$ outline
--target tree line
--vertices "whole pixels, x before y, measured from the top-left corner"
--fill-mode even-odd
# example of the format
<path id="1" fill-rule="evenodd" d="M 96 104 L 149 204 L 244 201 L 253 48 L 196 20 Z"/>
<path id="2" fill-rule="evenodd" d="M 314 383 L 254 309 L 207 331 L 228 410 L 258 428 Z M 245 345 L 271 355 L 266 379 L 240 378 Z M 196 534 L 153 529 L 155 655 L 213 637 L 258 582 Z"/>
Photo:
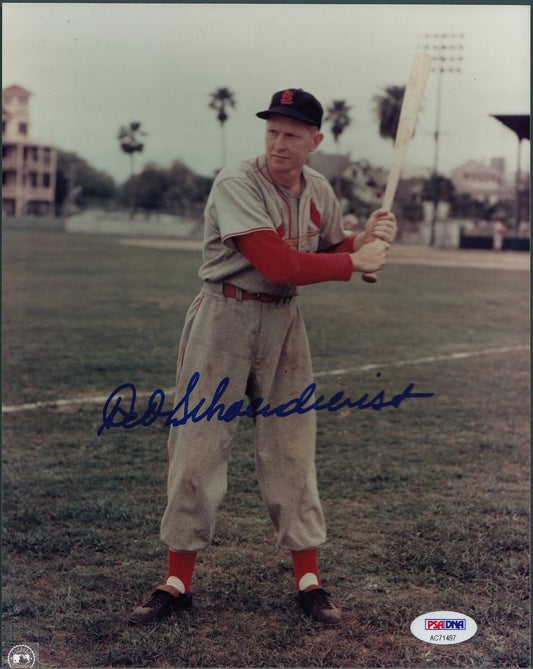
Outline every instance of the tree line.
<path id="1" fill-rule="evenodd" d="M 147 164 L 139 174 L 133 173 L 123 184 L 118 185 L 110 175 L 93 167 L 83 158 L 72 152 L 58 151 L 58 158 L 56 180 L 55 206 L 57 215 L 69 215 L 81 210 L 92 208 L 111 210 L 126 209 L 131 213 L 140 212 L 147 214 L 162 212 L 174 215 L 193 216 L 201 212 L 205 204 L 213 179 L 197 174 L 180 160 L 175 160 L 169 168 L 163 168 L 154 163 Z"/>
<path id="2" fill-rule="evenodd" d="M 175 160 L 169 168 L 163 168 L 154 163 L 148 163 L 138 174 L 136 168 L 136 157 L 142 154 L 148 134 L 140 121 L 133 121 L 120 127 L 117 133 L 119 149 L 130 158 L 130 177 L 120 186 L 106 173 L 93 168 L 82 158 L 73 153 L 59 151 L 58 157 L 56 197 L 56 211 L 60 214 L 90 207 L 111 208 L 127 208 L 132 214 L 139 211 L 146 213 L 162 212 L 174 215 L 198 215 L 202 211 L 214 178 L 198 175 L 180 160 Z M 381 137 L 395 141 L 401 108 L 406 86 L 389 86 L 373 97 L 373 112 L 377 122 L 377 129 Z M 494 215 L 487 207 L 467 196 L 455 197 L 453 184 L 443 176 L 435 176 L 423 185 L 423 199 L 433 199 L 437 187 L 439 199 L 451 202 L 451 215 L 485 218 Z M 225 126 L 230 116 L 230 110 L 236 107 L 235 93 L 227 87 L 220 87 L 210 94 L 208 107 L 213 110 L 221 131 L 220 162 L 222 168 L 226 161 L 226 147 Z M 324 122 L 328 126 L 337 147 L 344 130 L 352 124 L 352 106 L 348 105 L 346 100 L 336 99 L 325 110 Z M 350 192 L 350 186 L 339 174 L 332 183 L 339 197 Z M 408 206 L 404 214 L 413 221 L 420 220 L 421 207 Z"/>

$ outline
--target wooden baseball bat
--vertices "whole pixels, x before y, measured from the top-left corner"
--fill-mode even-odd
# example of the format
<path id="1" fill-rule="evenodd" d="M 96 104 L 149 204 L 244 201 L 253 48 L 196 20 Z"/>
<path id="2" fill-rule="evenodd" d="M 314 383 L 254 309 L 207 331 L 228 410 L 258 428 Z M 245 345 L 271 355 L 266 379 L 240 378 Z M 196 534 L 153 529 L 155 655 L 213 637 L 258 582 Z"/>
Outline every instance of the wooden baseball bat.
<path id="1" fill-rule="evenodd" d="M 393 159 L 386 186 L 382 208 L 390 211 L 393 203 L 408 147 L 413 133 L 424 92 L 431 68 L 432 60 L 430 55 L 426 52 L 418 52 L 414 58 L 408 82 L 404 94 L 395 141 Z M 377 282 L 377 276 L 372 273 L 364 273 L 361 278 L 368 283 L 373 283 Z"/>

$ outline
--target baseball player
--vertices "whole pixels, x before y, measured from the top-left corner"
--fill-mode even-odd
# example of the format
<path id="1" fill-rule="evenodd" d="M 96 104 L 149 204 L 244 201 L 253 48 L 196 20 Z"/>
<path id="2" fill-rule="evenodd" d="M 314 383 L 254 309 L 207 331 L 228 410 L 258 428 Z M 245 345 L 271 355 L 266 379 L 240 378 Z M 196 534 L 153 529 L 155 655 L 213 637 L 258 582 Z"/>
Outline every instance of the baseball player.
<path id="1" fill-rule="evenodd" d="M 326 281 L 349 281 L 353 273 L 378 272 L 385 264 L 387 248 L 397 234 L 395 216 L 381 209 L 371 214 L 364 232 L 354 235 L 343 230 L 342 212 L 331 187 L 323 176 L 306 166 L 307 156 L 321 144 L 322 106 L 312 94 L 293 88 L 274 93 L 269 108 L 256 114 L 266 121 L 266 154 L 222 170 L 216 177 L 206 206 L 203 260 L 199 273 L 203 286 L 187 312 L 181 339 L 177 366 L 176 399 L 183 397 L 192 374 L 201 374 L 190 402 L 211 397 L 221 379 L 230 378 L 224 397 L 225 406 L 248 397 L 251 403 L 264 401 L 274 407 L 297 397 L 312 381 L 312 368 L 307 336 L 298 305 L 300 286 Z M 165 579 L 146 602 L 131 613 L 129 621 L 136 624 L 149 622 L 192 606 L 191 586 L 197 553 L 209 545 L 214 533 L 216 512 L 226 492 L 228 459 L 239 421 L 200 420 L 170 428 L 168 443 L 168 501 L 161 523 L 161 539 L 168 547 L 168 571 Z M 260 490 L 281 547 L 291 552 L 299 606 L 315 620 L 327 624 L 339 624 L 341 612 L 321 585 L 316 548 L 326 540 L 324 517 L 318 493 L 315 464 L 316 413 L 312 410 L 279 417 L 255 415 L 255 461 Z"/>

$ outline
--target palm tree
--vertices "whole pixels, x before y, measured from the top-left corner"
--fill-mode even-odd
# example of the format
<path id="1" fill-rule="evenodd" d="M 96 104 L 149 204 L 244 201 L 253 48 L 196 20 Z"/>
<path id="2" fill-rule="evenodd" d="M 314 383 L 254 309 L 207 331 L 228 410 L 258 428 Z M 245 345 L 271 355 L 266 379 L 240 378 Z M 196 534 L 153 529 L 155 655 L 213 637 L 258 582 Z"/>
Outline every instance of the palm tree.
<path id="1" fill-rule="evenodd" d="M 333 100 L 332 105 L 326 109 L 327 115 L 324 120 L 331 123 L 331 131 L 333 135 L 335 143 L 338 147 L 339 141 L 339 137 L 346 127 L 350 126 L 351 120 L 348 113 L 352 107 L 347 106 L 345 100 Z M 341 187 L 341 174 L 336 174 L 334 178 L 334 189 L 337 197 L 340 197 Z"/>
<path id="2" fill-rule="evenodd" d="M 130 156 L 130 177 L 127 189 L 129 195 L 130 217 L 133 217 L 134 211 L 134 188 L 133 179 L 135 171 L 134 154 L 142 152 L 145 144 L 139 139 L 147 134 L 141 127 L 141 122 L 129 122 L 129 125 L 121 126 L 118 132 L 118 138 L 121 150 Z"/>
<path id="3" fill-rule="evenodd" d="M 339 136 L 340 136 L 346 127 L 350 125 L 351 121 L 348 113 L 352 107 L 347 106 L 345 100 L 334 100 L 329 108 L 327 108 L 327 115 L 324 120 L 331 123 L 331 129 L 336 145 L 338 145 Z"/>
<path id="4" fill-rule="evenodd" d="M 237 105 L 234 98 L 234 94 L 228 87 L 222 87 L 211 93 L 211 100 L 209 104 L 209 108 L 214 109 L 217 113 L 217 120 L 219 121 L 221 128 L 221 156 L 222 166 L 224 166 L 226 161 L 226 153 L 224 129 L 224 124 L 229 118 L 226 110 L 228 106 L 233 108 Z"/>
<path id="5" fill-rule="evenodd" d="M 121 126 L 118 132 L 118 138 L 121 150 L 130 155 L 130 168 L 131 176 L 134 177 L 134 154 L 142 151 L 144 147 L 144 143 L 139 138 L 148 134 L 141 128 L 141 122 L 130 122 L 130 125 Z"/>
<path id="6" fill-rule="evenodd" d="M 383 94 L 374 96 L 374 111 L 379 123 L 379 133 L 382 138 L 389 139 L 394 143 L 396 136 L 400 115 L 405 90 L 405 86 L 393 86 L 385 87 Z"/>

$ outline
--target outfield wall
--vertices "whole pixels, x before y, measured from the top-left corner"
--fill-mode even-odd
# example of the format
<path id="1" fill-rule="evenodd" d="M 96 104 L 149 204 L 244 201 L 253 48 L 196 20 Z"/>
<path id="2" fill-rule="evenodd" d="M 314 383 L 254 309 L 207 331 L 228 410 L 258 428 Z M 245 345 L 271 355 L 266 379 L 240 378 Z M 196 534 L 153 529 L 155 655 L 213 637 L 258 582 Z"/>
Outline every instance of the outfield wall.
<path id="1" fill-rule="evenodd" d="M 155 214 L 149 217 L 139 214 L 132 216 L 124 212 L 109 212 L 87 211 L 68 217 L 65 221 L 65 230 L 70 233 L 95 234 L 142 237 L 185 238 L 195 238 L 203 232 L 203 220 L 192 219 L 164 214 Z"/>

